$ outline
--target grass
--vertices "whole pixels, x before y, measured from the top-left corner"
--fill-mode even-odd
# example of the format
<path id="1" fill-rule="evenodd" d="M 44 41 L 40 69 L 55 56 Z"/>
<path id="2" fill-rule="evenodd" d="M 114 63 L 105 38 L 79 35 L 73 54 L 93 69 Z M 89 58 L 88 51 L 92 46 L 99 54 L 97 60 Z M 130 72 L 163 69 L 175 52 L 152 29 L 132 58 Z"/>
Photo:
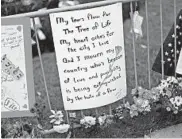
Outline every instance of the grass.
<path id="1" fill-rule="evenodd" d="M 124 120 L 118 121 L 106 128 L 102 129 L 98 127 L 90 130 L 80 129 L 75 130 L 74 133 L 75 137 L 83 138 L 86 137 L 97 137 L 101 138 L 118 137 L 142 137 L 152 131 L 171 125 L 182 123 L 182 112 L 176 115 L 172 115 L 167 112 L 161 111 L 154 111 L 154 110 L 146 115 L 141 115 L 133 119 L 127 118 Z M 51 103 L 52 109 L 59 109 L 63 110 L 63 104 L 62 100 L 61 91 L 56 63 L 55 52 L 51 53 L 45 53 L 42 55 L 43 61 L 46 77 Z M 150 66 L 152 67 L 154 61 L 159 51 L 160 47 L 160 13 L 159 0 L 153 0 L 149 2 L 148 8 L 149 18 L 150 54 Z M 147 56 L 147 47 L 146 24 L 146 20 L 144 19 L 143 27 L 143 32 L 144 36 L 136 41 L 137 72 L 139 86 L 146 88 L 148 88 L 148 74 L 147 69 L 148 65 Z M 127 97 L 130 98 L 130 93 L 131 89 L 135 87 L 134 69 L 133 56 L 132 35 L 130 32 L 130 20 L 126 20 L 124 24 L 125 47 L 126 57 L 127 79 L 128 93 Z M 34 82 L 35 86 L 35 92 L 39 91 L 42 93 L 41 97 L 42 97 L 41 101 L 47 105 L 47 100 L 40 65 L 39 58 L 35 57 L 33 60 Z M 172 25 L 174 20 L 173 11 L 173 0 L 163 0 L 163 24 L 164 38 L 165 38 Z M 151 71 L 151 80 L 152 86 L 156 86 L 161 80 L 161 74 Z M 6 127 L 7 123 L 11 124 L 20 119 L 21 118 L 15 118 L 11 119 L 2 119 L 2 127 Z M 108 113 L 109 111 L 108 106 L 103 106 L 105 107 L 98 108 L 99 113 Z M 66 135 L 55 134 L 51 134 L 44 137 L 55 138 L 66 137 Z M 47 123 L 50 121 L 46 118 L 43 121 L 43 126 L 45 129 L 49 129 L 51 125 Z M 182 6 L 182 0 L 177 0 L 177 13 Z M 145 18 L 145 8 L 143 4 L 139 13 Z M 93 110 L 85 110 L 84 115 L 95 114 L 94 108 Z M 22 118 L 23 121 L 33 121 L 33 118 Z M 47 118 L 50 114 L 48 109 L 44 113 Z M 120 102 L 118 102 L 114 104 L 113 103 L 112 107 L 116 107 Z M 80 115 L 79 110 L 76 114 Z M 37 93 L 36 96 L 37 99 Z"/>

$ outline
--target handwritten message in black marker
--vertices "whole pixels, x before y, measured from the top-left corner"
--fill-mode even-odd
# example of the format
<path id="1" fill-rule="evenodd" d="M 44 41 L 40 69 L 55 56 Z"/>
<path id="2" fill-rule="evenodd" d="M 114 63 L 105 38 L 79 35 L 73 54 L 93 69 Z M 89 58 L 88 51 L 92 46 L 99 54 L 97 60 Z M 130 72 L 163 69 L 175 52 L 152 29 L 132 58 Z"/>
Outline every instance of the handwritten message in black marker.
<path id="1" fill-rule="evenodd" d="M 77 11 L 72 11 L 61 13 L 55 13 L 50 15 L 53 36 L 56 53 L 57 64 L 59 73 L 63 99 L 65 108 L 67 110 L 73 110 L 86 109 L 98 107 L 109 104 L 115 102 L 120 99 L 126 95 L 126 78 L 125 59 L 124 44 L 123 31 L 122 8 L 121 3 L 112 5 L 96 8 Z"/>

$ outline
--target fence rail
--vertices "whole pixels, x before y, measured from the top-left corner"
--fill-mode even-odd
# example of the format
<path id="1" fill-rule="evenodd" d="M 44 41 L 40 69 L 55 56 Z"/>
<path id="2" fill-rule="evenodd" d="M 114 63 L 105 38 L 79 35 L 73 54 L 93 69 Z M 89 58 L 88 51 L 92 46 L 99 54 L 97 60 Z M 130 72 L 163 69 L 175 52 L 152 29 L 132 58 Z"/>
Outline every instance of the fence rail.
<path id="1" fill-rule="evenodd" d="M 79 10 L 89 8 L 98 7 L 102 6 L 116 3 L 120 2 L 125 3 L 139 1 L 137 0 L 114 0 L 108 1 L 108 0 L 106 1 L 102 1 L 91 3 L 89 3 L 77 5 L 66 7 L 60 8 L 56 8 L 42 11 L 38 11 L 26 13 L 21 14 L 13 15 L 2 17 L 3 18 L 13 18 L 28 17 L 32 17 L 30 18 L 43 16 L 53 13 L 62 12 L 75 10 Z"/>

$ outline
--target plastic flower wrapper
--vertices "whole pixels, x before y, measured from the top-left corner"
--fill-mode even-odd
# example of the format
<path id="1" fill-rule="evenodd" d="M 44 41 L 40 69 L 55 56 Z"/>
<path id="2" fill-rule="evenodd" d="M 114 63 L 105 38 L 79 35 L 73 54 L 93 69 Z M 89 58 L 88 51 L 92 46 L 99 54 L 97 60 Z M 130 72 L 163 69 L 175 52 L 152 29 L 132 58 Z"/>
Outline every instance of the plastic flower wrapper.
<path id="1" fill-rule="evenodd" d="M 141 87 L 138 87 L 138 95 L 140 96 L 142 96 L 146 93 L 144 92 L 147 92 L 147 90 Z"/>
<path id="2" fill-rule="evenodd" d="M 142 87 L 138 87 L 137 92 L 136 89 L 133 89 L 132 92 L 133 97 L 135 97 L 139 98 L 139 97 L 146 100 L 155 101 L 159 100 L 159 94 L 160 96 L 159 91 L 158 89 L 154 89 L 150 90 L 144 89 Z"/>
<path id="3" fill-rule="evenodd" d="M 139 97 L 138 98 L 134 97 L 133 100 L 134 98 L 134 102 L 137 108 L 137 109 L 139 112 L 150 111 L 150 109 L 149 100 L 144 99 Z"/>
<path id="4" fill-rule="evenodd" d="M 142 94 L 140 92 L 138 97 L 148 100 L 150 100 L 152 96 L 151 97 L 152 93 L 151 94 L 149 90 L 145 90 Z"/>
<path id="5" fill-rule="evenodd" d="M 137 98 L 138 97 L 133 97 L 134 102 L 136 105 L 137 106 L 144 108 L 148 106 L 149 104 L 149 100 L 139 97 Z"/>
<path id="6" fill-rule="evenodd" d="M 142 105 L 144 100 L 142 99 L 144 98 L 136 97 L 134 95 L 133 100 L 136 105 L 137 106 L 141 106 Z"/>
<path id="7" fill-rule="evenodd" d="M 156 102 L 159 101 L 160 95 L 160 93 L 158 89 L 157 88 L 153 88 L 148 92 L 147 93 L 149 96 L 150 94 L 150 100 L 151 98 L 152 102 Z"/>
<path id="8" fill-rule="evenodd" d="M 63 116 L 64 118 L 62 111 L 57 111 L 51 110 L 51 111 L 53 115 L 52 115 L 48 117 L 53 119 L 49 122 L 57 125 L 61 124 L 64 120 L 63 119 Z"/>
<path id="9" fill-rule="evenodd" d="M 133 97 L 135 95 L 141 95 L 145 92 L 145 88 L 144 90 L 143 88 L 139 86 L 140 87 L 132 89 L 131 95 L 132 93 Z"/>
<path id="10" fill-rule="evenodd" d="M 60 125 L 54 125 L 53 127 L 54 131 L 58 132 L 59 133 L 64 133 L 68 131 L 70 127 L 70 125 L 66 124 L 62 124 Z"/>
<path id="11" fill-rule="evenodd" d="M 84 118 L 80 120 L 80 124 L 85 126 L 85 128 L 88 128 L 96 124 L 96 118 L 91 116 L 85 116 Z"/>

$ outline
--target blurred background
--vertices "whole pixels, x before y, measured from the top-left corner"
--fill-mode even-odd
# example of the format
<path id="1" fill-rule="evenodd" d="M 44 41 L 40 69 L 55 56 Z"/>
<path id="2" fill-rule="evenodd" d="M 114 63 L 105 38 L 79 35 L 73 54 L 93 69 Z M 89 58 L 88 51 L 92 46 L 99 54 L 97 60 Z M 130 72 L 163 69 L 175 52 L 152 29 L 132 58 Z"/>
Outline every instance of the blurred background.
<path id="1" fill-rule="evenodd" d="M 75 5 L 80 4 L 88 3 L 92 2 L 103 1 L 101 0 L 1 0 L 1 16 L 6 16 L 13 15 L 17 14 L 30 12 L 55 8 Z M 38 35 L 38 36 L 40 43 L 41 51 L 42 53 L 47 52 L 54 52 L 54 48 L 52 36 L 50 23 L 48 15 L 43 17 L 39 18 L 36 18 L 36 27 L 39 28 Z M 36 46 L 35 37 L 35 32 L 33 26 L 31 29 L 32 42 L 33 50 L 32 52 L 33 56 L 37 56 L 38 54 Z M 125 21 L 128 17 L 129 18 L 130 7 L 129 3 L 127 3 L 123 5 L 123 10 L 124 12 L 123 17 Z M 140 2 L 134 3 L 133 1 L 133 5 L 135 6 L 134 10 L 138 10 L 140 5 L 142 4 L 142 2 L 138 3 Z"/>

